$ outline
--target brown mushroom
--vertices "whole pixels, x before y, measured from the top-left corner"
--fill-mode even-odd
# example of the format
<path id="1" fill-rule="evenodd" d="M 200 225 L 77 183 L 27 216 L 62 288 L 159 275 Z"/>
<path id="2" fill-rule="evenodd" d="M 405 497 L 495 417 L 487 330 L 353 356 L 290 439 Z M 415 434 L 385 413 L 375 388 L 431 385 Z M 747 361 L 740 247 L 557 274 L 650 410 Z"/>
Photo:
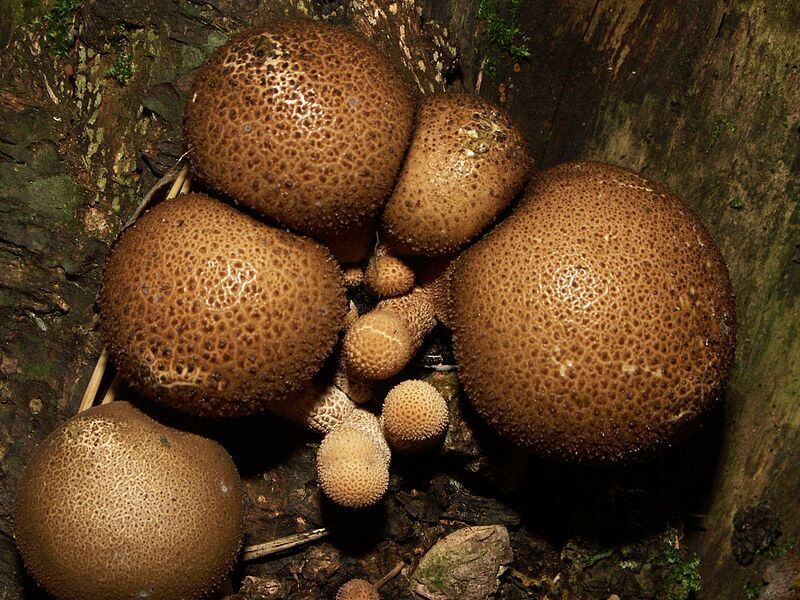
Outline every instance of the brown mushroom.
<path id="1" fill-rule="evenodd" d="M 18 483 L 14 505 L 15 536 L 25 565 L 45 590 L 61 600 L 79 600 L 109 598 L 157 598 L 163 600 L 184 600 L 204 597 L 225 577 L 235 561 L 243 532 L 243 491 L 237 470 L 225 450 L 215 442 L 161 425 L 126 402 L 120 401 L 84 411 L 51 433 L 32 456 Z"/>
<path id="2" fill-rule="evenodd" d="M 505 111 L 478 96 L 463 94 L 440 94 L 426 97 L 420 106 L 412 141 L 397 184 L 383 214 L 382 237 L 393 251 L 402 255 L 432 256 L 452 253 L 477 237 L 509 204 L 522 187 L 528 175 L 531 163 L 524 137 Z"/>
<path id="3" fill-rule="evenodd" d="M 338 591 L 336 596 L 336 600 L 380 600 L 380 595 L 376 588 L 366 580 L 356 578 L 350 580 L 341 586 Z"/>
<path id="4" fill-rule="evenodd" d="M 188 194 L 156 206 L 125 231 L 111 253 L 104 275 L 101 299 L 101 320 L 110 354 L 120 374 L 148 397 L 187 412 L 212 416 L 242 415 L 265 409 L 270 403 L 307 385 L 331 352 L 344 321 L 346 303 L 340 268 L 327 250 L 315 242 L 263 224 L 226 205 L 201 194 Z"/>
<path id="5" fill-rule="evenodd" d="M 276 21 L 236 36 L 214 53 L 200 70 L 190 92 L 184 115 L 184 128 L 194 169 L 209 185 L 286 226 L 313 236 L 330 236 L 376 216 L 390 192 L 409 139 L 413 116 L 413 102 L 408 88 L 386 58 L 373 45 L 350 31 L 312 20 Z"/>
<path id="6" fill-rule="evenodd" d="M 417 380 L 407 380 L 392 388 L 385 398 L 381 416 L 381 425 L 386 440 L 392 449 L 405 454 L 413 454 L 423 452 L 433 447 L 443 439 L 449 424 L 449 414 L 446 402 L 440 393 L 429 383 Z"/>
<path id="7" fill-rule="evenodd" d="M 411 294 L 382 301 L 377 305 L 376 309 L 358 318 L 346 331 L 343 342 L 343 359 L 346 370 L 356 378 L 364 380 L 378 380 L 387 379 L 397 374 L 404 368 L 435 324 L 434 309 L 425 290 L 421 288 L 416 288 Z"/>
<path id="8" fill-rule="evenodd" d="M 549 169 L 535 178 L 518 210 L 490 234 L 459 257 L 452 276 L 452 326 L 460 379 L 478 412 L 505 436 L 543 455 L 573 461 L 614 461 L 662 447 L 699 422 L 719 400 L 733 357 L 735 341 L 735 308 L 727 270 L 717 246 L 690 208 L 662 186 L 621 168 L 595 163 L 570 163 Z"/>

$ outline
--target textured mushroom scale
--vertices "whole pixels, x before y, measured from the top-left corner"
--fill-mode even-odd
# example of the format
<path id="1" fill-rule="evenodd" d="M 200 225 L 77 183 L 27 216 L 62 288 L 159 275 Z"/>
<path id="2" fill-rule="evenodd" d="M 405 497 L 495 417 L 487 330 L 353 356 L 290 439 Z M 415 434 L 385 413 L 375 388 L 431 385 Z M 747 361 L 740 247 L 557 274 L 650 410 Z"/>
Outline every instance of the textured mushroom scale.
<path id="1" fill-rule="evenodd" d="M 719 249 L 691 209 L 660 185 L 623 169 L 596 163 L 570 163 L 547 170 L 534 178 L 519 209 L 483 240 L 459 257 L 452 275 L 454 348 L 465 389 L 478 411 L 504 435 L 542 455 L 573 461 L 614 461 L 665 446 L 707 414 L 720 397 L 731 365 L 735 344 L 735 306 L 729 277 Z"/>
<path id="2" fill-rule="evenodd" d="M 278 21 L 238 36 L 216 51 L 202 67 L 194 83 L 184 114 L 184 131 L 192 152 L 192 164 L 200 176 L 215 188 L 296 231 L 322 237 L 374 216 L 386 200 L 406 149 L 413 121 L 413 103 L 409 90 L 391 64 L 372 44 L 343 29 L 312 21 Z"/>
<path id="3" fill-rule="evenodd" d="M 101 298 L 101 320 L 111 357 L 120 374 L 148 397 L 194 415 L 230 416 L 254 413 L 309 383 L 333 348 L 344 320 L 346 301 L 340 268 L 327 250 L 316 242 L 263 224 L 226 205 L 201 194 L 190 194 L 166 201 L 152 209 L 121 236 L 107 263 Z"/>
<path id="4" fill-rule="evenodd" d="M 119 401 L 82 412 L 49 435 L 33 455 L 19 481 L 14 506 L 15 538 L 26 566 L 47 591 L 60 600 L 103 600 L 111 598 L 146 598 L 154 600 L 186 600 L 203 597 L 218 585 L 235 562 L 243 532 L 244 511 L 241 481 L 230 456 L 215 442 L 158 424 L 126 402 Z"/>

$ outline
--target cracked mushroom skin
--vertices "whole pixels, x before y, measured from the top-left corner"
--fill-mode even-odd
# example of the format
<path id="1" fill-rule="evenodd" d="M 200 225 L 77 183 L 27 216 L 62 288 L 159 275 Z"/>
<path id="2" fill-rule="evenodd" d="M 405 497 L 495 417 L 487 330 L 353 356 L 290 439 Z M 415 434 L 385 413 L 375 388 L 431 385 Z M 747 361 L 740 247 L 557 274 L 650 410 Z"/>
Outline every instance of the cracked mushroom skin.
<path id="1" fill-rule="evenodd" d="M 204 416 L 235 416 L 263 411 L 272 402 L 309 384 L 333 348 L 344 321 L 346 302 L 341 272 L 331 254 L 318 243 L 264 224 L 203 194 L 188 194 L 156 206 L 125 231 L 113 249 L 104 274 L 101 298 L 101 320 L 110 354 L 121 376 L 149 398 L 186 412 Z"/>
<path id="2" fill-rule="evenodd" d="M 429 383 L 417 380 L 408 380 L 397 385 L 387 394 L 382 411 L 381 422 L 384 435 L 391 448 L 403 454 L 414 454 L 423 452 L 432 448 L 444 438 L 449 424 L 449 414 L 447 404 L 441 394 Z"/>
<path id="3" fill-rule="evenodd" d="M 211 186 L 285 226 L 314 237 L 327 237 L 376 216 L 388 197 L 410 137 L 414 108 L 411 93 L 399 74 L 377 48 L 355 34 L 341 28 L 308 20 L 278 21 L 241 34 L 214 52 L 202 67 L 194 83 L 184 113 L 184 135 L 192 151 L 192 164 L 199 176 Z"/>
<path id="4" fill-rule="evenodd" d="M 51 433 L 35 452 L 19 480 L 14 507 L 15 535 L 24 563 L 40 584 L 58 600 L 105 600 L 111 598 L 148 598 L 154 600 L 184 600 L 204 597 L 221 582 L 235 562 L 243 533 L 244 512 L 242 483 L 230 456 L 216 442 L 160 425 L 123 400 L 84 411 Z"/>
<path id="5" fill-rule="evenodd" d="M 477 411 L 503 435 L 541 455 L 574 462 L 613 462 L 647 454 L 673 443 L 700 421 L 720 399 L 735 350 L 735 307 L 729 276 L 719 249 L 692 210 L 664 187 L 619 167 L 585 162 L 560 165 L 535 176 L 520 207 L 493 232 L 458 258 L 452 276 L 452 327 L 460 380 Z"/>
<path id="6" fill-rule="evenodd" d="M 527 179 L 531 163 L 526 143 L 519 129 L 504 111 L 482 98 L 466 94 L 440 94 L 425 98 L 420 106 L 412 141 L 397 184 L 384 211 L 382 221 L 382 238 L 398 255 L 437 256 L 454 252 L 478 236 L 512 200 L 521 189 Z"/>
<path id="7" fill-rule="evenodd" d="M 348 373 L 357 379 L 369 381 L 389 379 L 401 371 L 409 362 L 435 324 L 434 308 L 430 301 L 428 292 L 421 288 L 415 288 L 410 294 L 381 301 L 375 309 L 360 317 L 348 327 L 343 340 L 342 349 L 343 364 Z"/>

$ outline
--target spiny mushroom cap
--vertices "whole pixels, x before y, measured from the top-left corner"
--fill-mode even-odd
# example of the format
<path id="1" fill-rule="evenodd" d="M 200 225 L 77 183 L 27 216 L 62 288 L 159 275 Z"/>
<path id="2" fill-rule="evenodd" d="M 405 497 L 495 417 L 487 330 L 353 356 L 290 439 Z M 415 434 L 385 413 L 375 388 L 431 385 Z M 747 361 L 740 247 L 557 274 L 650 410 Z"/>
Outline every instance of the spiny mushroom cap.
<path id="1" fill-rule="evenodd" d="M 385 57 L 373 45 L 345 29 L 310 21 L 279 21 L 241 34 L 217 50 L 202 67 L 193 85 L 184 114 L 185 137 L 192 150 L 192 164 L 201 177 L 218 190 L 293 229 L 311 235 L 345 231 L 349 224 L 363 222 L 378 212 L 390 192 L 409 139 L 413 116 L 413 102 L 407 87 Z"/>
<path id="2" fill-rule="evenodd" d="M 571 163 L 552 168 L 535 178 L 518 210 L 491 234 L 459 257 L 453 276 L 453 316 L 454 345 L 461 381 L 478 411 L 503 434 L 543 455 L 574 461 L 615 461 L 665 445 L 704 416 L 720 396 L 733 358 L 735 342 L 735 309 L 728 273 L 718 248 L 691 209 L 660 185 L 622 169 L 598 163 Z"/>
<path id="3" fill-rule="evenodd" d="M 505 112 L 480 97 L 464 94 L 442 94 L 428 97 L 421 103 L 411 145 L 397 184 L 383 214 L 383 236 L 391 248 L 399 254 L 433 256 L 453 252 L 479 235 L 512 200 L 522 187 L 528 175 L 531 161 L 524 138 L 517 127 Z"/>
<path id="4" fill-rule="evenodd" d="M 158 424 L 126 402 L 119 401 L 84 411 L 51 433 L 35 452 L 18 482 L 14 510 L 16 540 L 27 568 L 48 592 L 61 600 L 146 597 L 155 600 L 183 600 L 202 597 L 220 582 L 234 564 L 243 532 L 243 491 L 237 470 L 225 450 L 215 442 Z"/>
<path id="5" fill-rule="evenodd" d="M 366 580 L 360 579 L 352 579 L 341 586 L 337 593 L 336 600 L 380 600 L 380 595 L 374 586 Z"/>
<path id="6" fill-rule="evenodd" d="M 396 385 L 386 396 L 382 411 L 381 421 L 385 437 L 391 447 L 401 453 L 413 453 L 422 452 L 436 445 L 446 433 L 449 422 L 449 414 L 446 402 L 440 393 L 431 385 L 423 381 L 409 380 Z"/>
<path id="7" fill-rule="evenodd" d="M 104 274 L 101 308 L 102 323 L 109 351 L 121 375 L 150 398 L 196 415 L 223 416 L 253 413 L 264 409 L 269 403 L 308 384 L 335 345 L 344 318 L 346 302 L 340 269 L 327 250 L 313 241 L 267 226 L 220 202 L 200 194 L 189 194 L 157 205 L 125 232 L 113 249 Z"/>
<path id="8" fill-rule="evenodd" d="M 413 289 L 415 276 L 413 270 L 402 260 L 392 255 L 380 253 L 372 257 L 364 274 L 364 283 L 371 294 L 379 298 L 390 298 L 409 293 Z"/>
<path id="9" fill-rule="evenodd" d="M 379 418 L 370 412 L 362 408 L 355 408 L 345 419 L 342 424 L 342 428 L 347 428 L 359 430 L 368 434 L 378 451 L 381 458 L 388 467 L 391 461 L 391 452 L 383 432 Z"/>
<path id="10" fill-rule="evenodd" d="M 358 318 L 346 331 L 342 345 L 343 363 L 347 371 L 355 377 L 364 380 L 380 380 L 387 379 L 397 374 L 404 368 L 435 324 L 435 320 L 433 308 L 425 291 L 417 288 L 410 294 L 380 302 L 374 310 Z"/>
<path id="11" fill-rule="evenodd" d="M 363 508 L 377 504 L 388 489 L 389 467 L 383 454 L 370 433 L 360 428 L 340 426 L 328 433 L 321 444 L 317 454 L 317 475 L 320 486 L 327 497 L 337 504 L 349 508 Z"/>

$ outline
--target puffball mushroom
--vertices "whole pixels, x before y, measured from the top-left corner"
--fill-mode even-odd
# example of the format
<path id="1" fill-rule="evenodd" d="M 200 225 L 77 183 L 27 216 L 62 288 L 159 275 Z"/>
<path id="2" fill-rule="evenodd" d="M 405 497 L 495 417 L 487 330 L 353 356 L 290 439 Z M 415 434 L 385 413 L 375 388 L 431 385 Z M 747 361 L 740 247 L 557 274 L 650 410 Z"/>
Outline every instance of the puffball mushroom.
<path id="1" fill-rule="evenodd" d="M 336 596 L 336 600 L 380 600 L 380 595 L 376 588 L 372 584 L 365 580 L 356 578 L 350 580 L 340 587 Z"/>
<path id="2" fill-rule="evenodd" d="M 320 486 L 327 497 L 336 504 L 348 508 L 356 509 L 368 507 L 378 503 L 388 489 L 390 456 L 388 447 L 383 439 L 377 417 L 357 408 L 344 423 L 336 427 L 325 436 L 318 450 L 317 457 L 317 474 Z"/>
<path id="3" fill-rule="evenodd" d="M 386 251 L 385 247 L 379 246 L 367 265 L 364 275 L 364 282 L 367 289 L 372 295 L 378 298 L 387 298 L 400 296 L 408 293 L 413 289 L 415 277 L 413 270 L 402 260 Z"/>
<path id="4" fill-rule="evenodd" d="M 127 402 L 119 401 L 84 411 L 52 432 L 33 454 L 18 483 L 14 505 L 15 536 L 24 563 L 39 583 L 52 595 L 61 600 L 104 600 L 110 598 L 149 598 L 155 600 L 185 600 L 203 597 L 218 585 L 234 564 L 243 534 L 244 513 L 242 484 L 231 458 L 218 443 L 156 423 Z"/>
<path id="5" fill-rule="evenodd" d="M 442 440 L 449 424 L 449 414 L 446 402 L 440 393 L 429 383 L 417 380 L 409 380 L 396 385 L 386 396 L 382 410 L 381 421 L 383 433 L 391 448 L 401 453 L 412 454 L 427 451 Z"/>
<path id="6" fill-rule="evenodd" d="M 523 135 L 507 114 L 502 110 L 481 97 L 465 94 L 441 94 L 426 97 L 420 106 L 412 141 L 396 186 L 383 214 L 382 237 L 393 250 L 401 255 L 432 256 L 453 253 L 478 236 L 511 201 L 520 190 L 527 178 L 531 162 Z"/>
<path id="7" fill-rule="evenodd" d="M 398 73 L 376 47 L 348 30 L 309 20 L 279 21 L 243 33 L 215 51 L 201 68 L 190 92 L 184 115 L 184 129 L 194 169 L 209 185 L 288 227 L 315 237 L 346 231 L 351 224 L 364 223 L 377 214 L 389 194 L 411 135 L 414 105 L 409 90 Z"/>
<path id="8" fill-rule="evenodd" d="M 368 380 L 381 380 L 390 378 L 400 372 L 418 349 L 435 324 L 434 309 L 425 290 L 421 288 L 415 288 L 411 294 L 381 301 L 374 310 L 360 317 L 348 327 L 343 340 L 342 352 L 343 362 L 347 371 L 357 379 Z"/>
<path id="9" fill-rule="evenodd" d="M 333 349 L 344 320 L 346 301 L 341 271 L 330 253 L 316 242 L 266 225 L 203 194 L 187 194 L 156 206 L 125 231 L 114 247 L 105 270 L 100 304 L 102 323 L 109 352 L 121 376 L 150 398 L 190 413 L 207 416 L 228 416 L 254 413 L 267 407 L 270 403 L 307 385 Z"/>
<path id="10" fill-rule="evenodd" d="M 729 277 L 719 249 L 691 209 L 660 185 L 621 168 L 603 164 L 582 162 L 555 166 L 534 178 L 518 210 L 457 260 L 452 277 L 452 326 L 460 379 L 478 412 L 502 434 L 542 455 L 570 461 L 616 461 L 666 446 L 704 417 L 720 397 L 731 366 L 735 343 L 735 306 Z"/>

